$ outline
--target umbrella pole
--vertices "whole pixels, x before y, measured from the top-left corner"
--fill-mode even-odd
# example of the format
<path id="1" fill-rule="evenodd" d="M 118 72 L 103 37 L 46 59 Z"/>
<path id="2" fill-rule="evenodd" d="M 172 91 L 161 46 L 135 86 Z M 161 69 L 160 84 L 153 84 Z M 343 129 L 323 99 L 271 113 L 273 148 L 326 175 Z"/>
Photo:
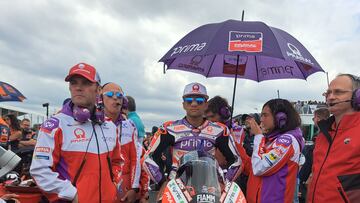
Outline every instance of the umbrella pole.
<path id="1" fill-rule="evenodd" d="M 231 128 L 232 124 L 233 115 L 234 109 L 235 96 L 237 81 L 238 72 L 239 64 L 239 55 L 237 55 L 237 57 L 236 70 L 234 83 L 233 94 L 232 102 L 231 111 L 230 123 L 228 127 Z M 244 21 L 244 9 L 242 12 L 242 21 Z"/>
<path id="2" fill-rule="evenodd" d="M 233 95 L 232 102 L 231 115 L 230 122 L 232 122 L 233 115 L 234 109 L 235 96 L 237 81 L 238 72 L 239 64 L 239 55 L 237 55 L 237 60 L 236 67 L 235 78 L 234 82 Z M 231 126 L 231 123 L 230 124 Z"/>

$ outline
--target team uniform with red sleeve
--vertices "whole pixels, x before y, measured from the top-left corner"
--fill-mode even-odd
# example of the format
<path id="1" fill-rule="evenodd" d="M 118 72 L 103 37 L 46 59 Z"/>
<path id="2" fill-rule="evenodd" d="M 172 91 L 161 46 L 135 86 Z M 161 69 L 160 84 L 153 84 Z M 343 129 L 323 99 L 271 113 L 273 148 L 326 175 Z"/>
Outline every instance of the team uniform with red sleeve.
<path id="1" fill-rule="evenodd" d="M 39 187 L 51 202 L 62 200 L 72 201 L 77 193 L 79 202 L 116 202 L 117 191 L 112 174 L 119 174 L 121 157 L 120 154 L 120 143 L 117 129 L 113 122 L 107 121 L 101 124 L 95 124 L 90 121 L 84 123 L 80 123 L 74 119 L 71 107 L 67 102 L 59 114 L 55 115 L 43 123 L 41 127 L 35 148 L 32 162 L 30 172 Z"/>
<path id="2" fill-rule="evenodd" d="M 249 172 L 249 177 L 247 187 L 247 193 L 246 198 L 249 203 L 262 202 L 260 203 L 268 202 L 285 203 L 293 201 L 297 175 L 299 166 L 298 166 L 301 150 L 304 144 L 304 140 L 302 137 L 302 133 L 300 129 L 296 128 L 297 129 L 282 133 L 275 132 L 265 136 L 261 134 L 255 135 L 254 144 L 254 148 L 250 164 L 246 163 L 244 164 L 245 170 Z M 240 150 L 241 157 L 247 156 L 245 150 Z M 247 161 L 250 159 L 243 159 L 243 161 Z"/>
<path id="3" fill-rule="evenodd" d="M 128 190 L 133 189 L 140 189 L 140 184 L 139 186 L 141 168 L 140 163 L 140 159 L 138 151 L 137 132 L 136 128 L 133 122 L 129 120 L 123 120 L 119 126 L 121 134 L 121 154 L 124 160 L 122 167 L 120 182 L 121 182 L 122 193 L 125 194 Z"/>
<path id="4" fill-rule="evenodd" d="M 243 144 L 245 137 L 245 131 L 243 127 L 239 126 L 233 126 L 232 131 L 231 129 L 231 134 L 233 138 L 234 142 L 234 144 L 238 152 L 243 164 L 242 166 L 243 168 L 242 173 L 243 173 L 248 176 L 250 176 L 249 175 L 251 168 L 251 159 L 246 152 L 245 147 L 244 149 Z"/>
<path id="5" fill-rule="evenodd" d="M 148 193 L 150 178 L 146 172 L 144 168 L 145 167 L 141 167 L 140 180 L 140 199 L 146 197 L 144 196 Z M 142 148 L 142 153 L 141 160 L 140 164 L 142 165 L 143 163 L 143 159 L 142 159 L 145 155 L 146 152 L 144 148 Z"/>

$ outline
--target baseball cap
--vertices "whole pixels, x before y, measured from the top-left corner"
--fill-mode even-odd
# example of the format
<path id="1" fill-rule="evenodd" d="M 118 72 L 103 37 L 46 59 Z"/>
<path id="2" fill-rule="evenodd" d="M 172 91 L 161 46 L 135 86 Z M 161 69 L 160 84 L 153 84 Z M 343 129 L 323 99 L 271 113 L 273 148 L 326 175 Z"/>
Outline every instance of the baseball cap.
<path id="1" fill-rule="evenodd" d="M 241 120 L 243 124 L 247 118 L 250 117 L 254 118 L 257 123 L 260 124 L 260 118 L 259 114 L 255 113 L 250 113 L 252 114 L 244 114 L 241 116 Z"/>
<path id="2" fill-rule="evenodd" d="M 191 83 L 185 86 L 183 94 L 183 97 L 190 95 L 198 95 L 203 96 L 207 99 L 210 97 L 207 95 L 207 91 L 205 86 L 199 83 L 195 82 L 196 83 Z"/>
<path id="3" fill-rule="evenodd" d="M 95 67 L 85 63 L 80 63 L 74 66 L 69 70 L 69 74 L 66 76 L 65 81 L 69 81 L 71 77 L 75 75 L 79 75 L 86 78 L 87 79 L 92 82 L 96 82 L 99 84 L 101 84 L 101 80 L 99 75 L 95 68 Z"/>

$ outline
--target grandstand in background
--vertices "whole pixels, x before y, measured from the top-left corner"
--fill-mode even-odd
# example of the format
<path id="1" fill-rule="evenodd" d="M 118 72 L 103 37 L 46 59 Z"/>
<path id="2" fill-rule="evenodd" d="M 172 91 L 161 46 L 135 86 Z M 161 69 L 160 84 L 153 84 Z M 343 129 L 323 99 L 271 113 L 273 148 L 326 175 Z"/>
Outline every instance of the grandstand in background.
<path id="1" fill-rule="evenodd" d="M 23 118 L 27 118 L 31 121 L 32 125 L 36 124 L 40 124 L 44 122 L 46 119 L 46 115 L 37 112 L 22 108 L 16 107 L 11 106 L 0 103 L 0 116 L 2 117 L 7 114 L 15 114 L 19 120 L 22 120 Z"/>
<path id="2" fill-rule="evenodd" d="M 321 108 L 325 108 L 327 107 L 325 102 L 313 101 L 298 101 L 296 102 L 292 102 L 292 103 L 299 114 L 301 118 L 303 135 L 306 141 L 312 141 L 313 138 L 317 130 L 313 123 L 313 113 L 316 109 Z M 240 122 L 242 114 L 238 114 L 232 119 L 239 120 Z M 260 112 L 255 112 L 258 113 L 260 116 Z M 251 113 L 246 113 L 249 114 Z"/>

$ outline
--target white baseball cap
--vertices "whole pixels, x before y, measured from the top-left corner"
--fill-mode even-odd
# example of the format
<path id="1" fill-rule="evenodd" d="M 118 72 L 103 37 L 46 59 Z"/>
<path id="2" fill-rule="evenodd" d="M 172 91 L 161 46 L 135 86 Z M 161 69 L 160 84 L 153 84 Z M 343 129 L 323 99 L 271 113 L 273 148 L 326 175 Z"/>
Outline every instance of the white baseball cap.
<path id="1" fill-rule="evenodd" d="M 185 86 L 183 94 L 183 97 L 190 95 L 198 95 L 203 96 L 207 99 L 210 97 L 207 95 L 207 91 L 205 86 L 199 83 L 195 82 L 196 83 L 191 83 Z"/>

